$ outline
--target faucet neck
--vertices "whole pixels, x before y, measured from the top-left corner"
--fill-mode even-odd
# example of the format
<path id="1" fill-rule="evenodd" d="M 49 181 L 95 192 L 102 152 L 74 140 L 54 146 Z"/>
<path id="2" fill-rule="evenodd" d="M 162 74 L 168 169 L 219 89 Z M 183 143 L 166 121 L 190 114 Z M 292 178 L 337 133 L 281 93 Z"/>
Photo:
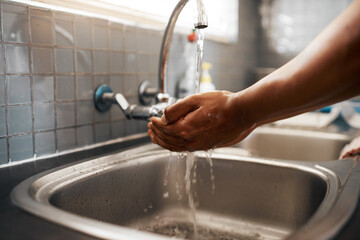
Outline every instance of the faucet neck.
<path id="1" fill-rule="evenodd" d="M 174 9 L 171 15 L 168 23 L 165 30 L 163 37 L 160 54 L 159 71 L 159 77 L 158 75 L 159 83 L 159 93 L 165 93 L 166 85 L 166 71 L 168 56 L 175 26 L 177 21 L 178 17 L 182 10 L 189 0 L 180 0 Z M 194 23 L 195 28 L 206 28 L 208 24 L 207 21 L 207 16 L 205 12 L 204 4 L 203 4 L 202 0 L 195 0 L 197 5 L 197 20 L 195 24 Z"/>

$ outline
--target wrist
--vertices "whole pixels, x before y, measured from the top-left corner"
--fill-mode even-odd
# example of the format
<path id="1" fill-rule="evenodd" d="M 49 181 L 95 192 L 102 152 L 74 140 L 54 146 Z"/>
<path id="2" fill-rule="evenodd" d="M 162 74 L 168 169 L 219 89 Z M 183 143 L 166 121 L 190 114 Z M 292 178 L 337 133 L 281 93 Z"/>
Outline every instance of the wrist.
<path id="1" fill-rule="evenodd" d="M 255 106 L 253 101 L 249 98 L 248 89 L 246 89 L 239 92 L 231 94 L 231 95 L 228 100 L 232 115 L 230 116 L 237 124 L 241 129 L 247 129 L 254 128 L 258 127 L 261 120 L 259 117 L 257 109 L 258 107 Z"/>

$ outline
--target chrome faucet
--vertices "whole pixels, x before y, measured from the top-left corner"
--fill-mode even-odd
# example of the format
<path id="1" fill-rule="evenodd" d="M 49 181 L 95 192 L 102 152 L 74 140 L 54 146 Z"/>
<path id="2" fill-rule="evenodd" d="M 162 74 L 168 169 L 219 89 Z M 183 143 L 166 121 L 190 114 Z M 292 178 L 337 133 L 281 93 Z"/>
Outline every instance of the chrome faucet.
<path id="1" fill-rule="evenodd" d="M 162 42 L 160 54 L 158 84 L 159 84 L 158 89 L 151 86 L 151 83 L 147 81 L 141 82 L 139 89 L 139 99 L 142 104 L 149 105 L 155 97 L 155 99 L 157 104 L 150 106 L 144 106 L 130 105 L 121 93 L 113 93 L 109 86 L 105 85 L 101 85 L 95 90 L 94 99 L 95 106 L 98 111 L 103 112 L 108 111 L 113 103 L 117 104 L 124 113 L 128 119 L 143 119 L 147 120 L 153 116 L 161 117 L 166 107 L 171 104 L 175 103 L 175 99 L 169 96 L 166 92 L 166 68 L 168 57 L 168 55 L 171 43 L 176 22 L 180 13 L 189 0 L 180 0 L 174 9 L 171 15 L 165 30 Z M 192 0 L 196 2 L 197 17 L 193 27 L 200 29 L 206 28 L 208 24 L 207 16 L 205 10 L 202 0 Z"/>
<path id="2" fill-rule="evenodd" d="M 139 96 L 140 101 L 145 104 L 149 102 L 149 99 L 156 97 L 157 102 L 166 102 L 170 98 L 166 91 L 166 69 L 168 57 L 174 30 L 178 17 L 182 10 L 189 0 L 180 0 L 174 9 L 171 15 L 168 23 L 165 30 L 163 38 L 160 52 L 160 56 L 158 78 L 158 89 L 154 88 L 145 80 L 140 87 Z M 202 29 L 208 27 L 208 20 L 202 0 L 192 0 L 196 1 L 197 9 L 196 17 L 196 21 L 193 26 L 198 29 Z"/>

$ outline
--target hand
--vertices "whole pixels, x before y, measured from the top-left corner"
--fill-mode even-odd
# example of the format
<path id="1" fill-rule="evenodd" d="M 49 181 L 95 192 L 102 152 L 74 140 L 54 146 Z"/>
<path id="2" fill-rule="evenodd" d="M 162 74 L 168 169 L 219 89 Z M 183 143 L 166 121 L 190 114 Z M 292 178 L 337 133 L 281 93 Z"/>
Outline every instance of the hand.
<path id="1" fill-rule="evenodd" d="M 177 103 L 166 108 L 164 114 L 161 119 L 157 117 L 151 118 L 148 127 L 148 132 L 153 142 L 163 147 L 172 151 L 188 151 L 205 150 L 232 145 L 244 139 L 255 127 L 242 121 L 245 113 L 235 105 L 233 100 L 235 94 L 224 91 L 217 91 L 206 93 L 193 95 L 185 98 Z"/>

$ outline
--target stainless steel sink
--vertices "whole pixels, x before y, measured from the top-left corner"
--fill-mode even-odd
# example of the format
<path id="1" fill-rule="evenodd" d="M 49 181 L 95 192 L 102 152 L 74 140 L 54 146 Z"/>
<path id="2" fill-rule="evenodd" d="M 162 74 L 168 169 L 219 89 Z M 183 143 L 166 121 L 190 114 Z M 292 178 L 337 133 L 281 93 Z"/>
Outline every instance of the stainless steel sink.
<path id="1" fill-rule="evenodd" d="M 244 149 L 239 154 L 244 153 L 245 149 L 248 155 L 266 158 L 270 158 L 290 160 L 311 161 L 326 161 L 338 159 L 341 151 L 344 146 L 349 143 L 351 139 L 345 134 L 306 130 L 274 127 L 259 127 L 246 139 L 233 147 Z"/>
<path id="2" fill-rule="evenodd" d="M 191 183 L 192 194 L 198 205 L 195 213 L 198 230 L 198 239 L 271 239 L 328 239 L 333 236 L 342 228 L 353 212 L 359 195 L 358 183 L 360 179 L 355 160 L 331 161 L 321 163 L 262 159 L 250 157 L 238 156 L 224 150 L 222 154 L 214 153 L 212 157 L 215 190 L 212 194 L 211 168 L 204 153 L 197 153 L 196 175 Z M 12 192 L 12 201 L 22 209 L 53 222 L 78 231 L 104 239 L 124 239 L 128 240 L 169 239 L 175 235 L 180 238 L 193 239 L 193 213 L 189 208 L 184 178 L 186 170 L 186 160 L 152 145 L 147 145 L 128 151 L 62 167 L 35 176 L 18 185 Z"/>

